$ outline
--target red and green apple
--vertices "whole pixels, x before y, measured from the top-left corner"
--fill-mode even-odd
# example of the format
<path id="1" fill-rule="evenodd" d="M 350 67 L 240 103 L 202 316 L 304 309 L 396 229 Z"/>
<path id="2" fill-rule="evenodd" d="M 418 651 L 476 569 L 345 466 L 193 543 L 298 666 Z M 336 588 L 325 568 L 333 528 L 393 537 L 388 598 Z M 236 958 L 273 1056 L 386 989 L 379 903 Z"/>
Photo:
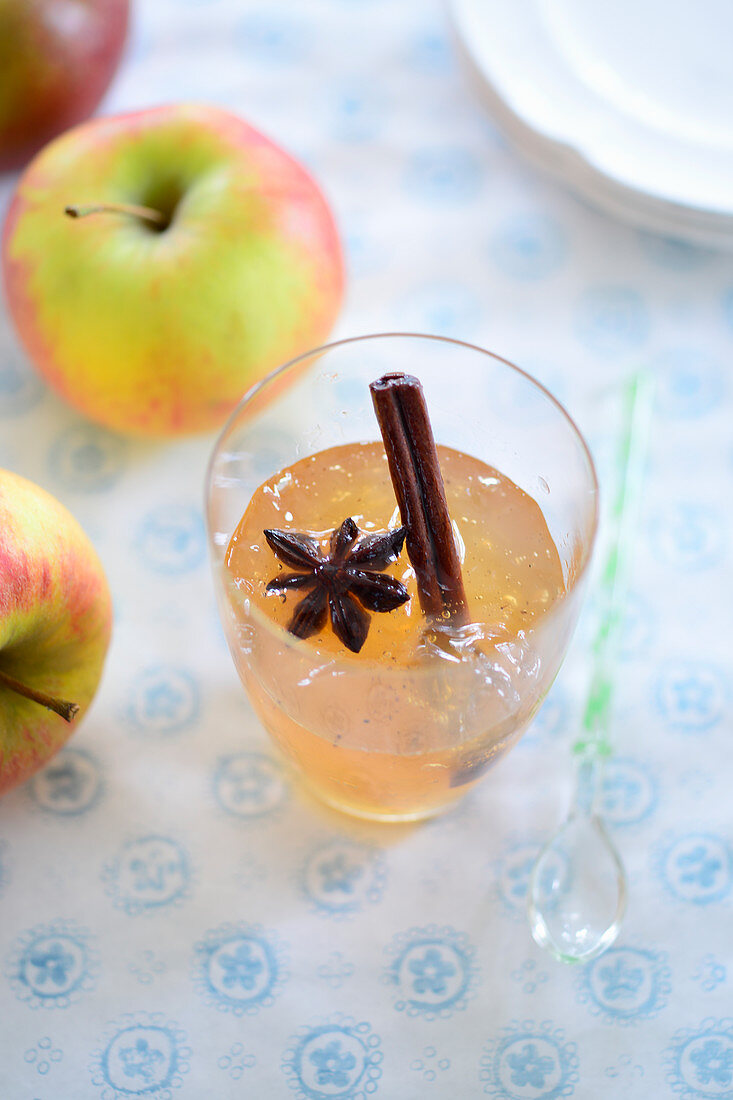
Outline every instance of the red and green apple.
<path id="1" fill-rule="evenodd" d="M 0 0 L 0 172 L 21 167 L 50 139 L 91 115 L 104 95 L 118 66 L 128 27 L 129 0 Z"/>
<path id="2" fill-rule="evenodd" d="M 56 139 L 34 159 L 21 179 L 6 220 L 3 243 L 4 282 L 11 315 L 31 360 L 54 388 L 85 415 L 113 429 L 144 435 L 169 435 L 217 428 L 249 387 L 276 366 L 326 341 L 342 301 L 344 277 L 341 244 L 330 208 L 314 180 L 298 162 L 238 116 L 209 106 L 171 105 L 122 116 L 91 120 Z"/>
<path id="3" fill-rule="evenodd" d="M 87 710 L 99 683 L 111 633 L 112 606 L 104 570 L 91 543 L 72 515 L 54 498 L 32 482 L 0 468 L 0 794 L 29 778 L 63 746 Z"/>

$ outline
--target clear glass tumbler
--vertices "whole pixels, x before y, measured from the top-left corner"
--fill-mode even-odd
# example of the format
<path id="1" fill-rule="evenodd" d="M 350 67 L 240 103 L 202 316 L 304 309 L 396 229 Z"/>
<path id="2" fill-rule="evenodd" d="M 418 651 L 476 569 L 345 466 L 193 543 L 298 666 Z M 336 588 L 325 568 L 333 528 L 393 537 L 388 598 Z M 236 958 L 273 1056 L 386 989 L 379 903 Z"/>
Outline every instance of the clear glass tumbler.
<path id="1" fill-rule="evenodd" d="M 592 460 L 582 436 L 565 410 L 538 382 L 505 360 L 478 347 L 445 338 L 411 334 L 383 334 L 340 341 L 306 354 L 276 370 L 246 394 L 222 431 L 211 458 L 207 486 L 207 517 L 211 558 L 222 621 L 235 664 L 259 718 L 298 773 L 322 800 L 355 816 L 394 821 L 419 819 L 440 812 L 473 786 L 491 765 L 517 741 L 537 712 L 562 662 L 576 621 L 597 525 L 597 483 Z M 310 642 L 297 639 L 256 608 L 224 567 L 228 543 L 256 489 L 275 472 L 332 445 L 380 440 L 368 383 L 392 370 L 415 374 L 422 382 L 437 442 L 471 455 L 502 472 L 538 503 L 561 560 L 565 591 L 526 631 L 493 647 L 466 646 L 459 659 L 416 661 L 407 668 L 337 657 L 316 664 Z"/>

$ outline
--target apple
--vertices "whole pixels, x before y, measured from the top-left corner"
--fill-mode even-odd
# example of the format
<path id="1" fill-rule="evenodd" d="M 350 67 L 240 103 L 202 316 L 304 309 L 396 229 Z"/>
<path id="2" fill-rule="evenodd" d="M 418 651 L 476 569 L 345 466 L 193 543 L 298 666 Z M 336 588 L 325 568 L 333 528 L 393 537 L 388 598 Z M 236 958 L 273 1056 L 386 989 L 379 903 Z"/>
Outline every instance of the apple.
<path id="1" fill-rule="evenodd" d="M 29 356 L 51 385 L 81 412 L 111 429 L 143 435 L 169 435 L 217 428 L 247 389 L 273 368 L 326 340 L 340 308 L 344 280 L 341 248 L 332 213 L 314 181 L 299 163 L 236 115 L 209 106 L 171 105 L 126 115 L 90 120 L 56 139 L 33 160 L 22 177 L 7 216 L 3 238 L 3 272 L 9 309 Z"/>
<path id="2" fill-rule="evenodd" d="M 106 90 L 118 66 L 128 27 L 129 0 L 0 0 L 0 171 L 22 167 L 38 149 L 53 137 L 92 114 Z"/>
<path id="3" fill-rule="evenodd" d="M 111 631 L 112 607 L 104 570 L 87 536 L 69 512 L 55 499 L 32 482 L 0 468 L 0 794 L 30 777 L 63 746 L 84 714 L 95 693 L 101 675 Z"/>

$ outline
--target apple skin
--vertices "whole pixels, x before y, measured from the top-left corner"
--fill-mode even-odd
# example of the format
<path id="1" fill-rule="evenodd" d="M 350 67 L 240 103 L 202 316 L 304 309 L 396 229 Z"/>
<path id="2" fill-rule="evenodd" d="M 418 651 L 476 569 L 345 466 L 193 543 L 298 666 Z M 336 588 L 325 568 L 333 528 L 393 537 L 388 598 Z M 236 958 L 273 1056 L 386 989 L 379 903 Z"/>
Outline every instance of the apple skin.
<path id="1" fill-rule="evenodd" d="M 129 15 L 129 0 L 0 0 L 0 171 L 20 168 L 53 137 L 91 115 L 104 95 L 117 68 L 126 38 Z"/>
<path id="2" fill-rule="evenodd" d="M 104 570 L 91 543 L 72 515 L 54 498 L 32 482 L 0 468 L 0 670 L 32 688 L 80 705 L 80 712 L 70 724 L 51 711 L 0 684 L 0 795 L 30 777 L 62 747 L 82 718 L 98 686 L 111 633 L 112 606 Z"/>
<path id="3" fill-rule="evenodd" d="M 237 116 L 210 106 L 172 105 L 121 116 L 91 120 L 56 139 L 35 158 L 22 177 L 7 216 L 3 238 L 3 271 L 9 310 L 29 356 L 54 389 L 84 414 L 113 430 L 141 435 L 173 435 L 217 428 L 250 386 L 280 364 L 326 341 L 341 304 L 344 280 L 341 246 L 332 214 L 318 187 L 300 164 Z M 138 203 L 174 216 L 163 232 L 131 215 L 105 212 L 74 219 L 64 216 L 65 204 Z"/>

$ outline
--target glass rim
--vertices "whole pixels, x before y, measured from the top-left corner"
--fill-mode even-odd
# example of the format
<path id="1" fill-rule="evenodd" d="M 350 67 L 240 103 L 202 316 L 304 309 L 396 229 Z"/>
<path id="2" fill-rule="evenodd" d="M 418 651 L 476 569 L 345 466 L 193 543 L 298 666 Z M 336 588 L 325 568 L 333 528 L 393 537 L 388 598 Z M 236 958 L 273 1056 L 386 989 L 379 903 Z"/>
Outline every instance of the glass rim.
<path id="1" fill-rule="evenodd" d="M 302 353 L 286 361 L 253 384 L 243 395 L 227 418 L 215 440 L 207 468 L 205 484 L 207 529 L 210 537 L 212 530 L 211 516 L 210 512 L 215 461 L 223 441 L 245 407 L 268 385 L 278 377 L 305 360 L 321 356 L 330 351 L 353 344 L 388 339 L 403 339 L 426 340 L 463 348 L 480 353 L 507 367 L 544 395 L 566 422 L 581 448 L 590 476 L 589 492 L 594 502 L 587 551 L 570 589 L 566 591 L 564 598 L 581 584 L 589 568 L 599 527 L 599 484 L 594 460 L 584 437 L 574 419 L 562 403 L 550 391 L 545 385 L 525 370 L 504 357 L 476 344 L 441 335 L 406 331 L 388 331 L 347 337 L 327 343 Z"/>

